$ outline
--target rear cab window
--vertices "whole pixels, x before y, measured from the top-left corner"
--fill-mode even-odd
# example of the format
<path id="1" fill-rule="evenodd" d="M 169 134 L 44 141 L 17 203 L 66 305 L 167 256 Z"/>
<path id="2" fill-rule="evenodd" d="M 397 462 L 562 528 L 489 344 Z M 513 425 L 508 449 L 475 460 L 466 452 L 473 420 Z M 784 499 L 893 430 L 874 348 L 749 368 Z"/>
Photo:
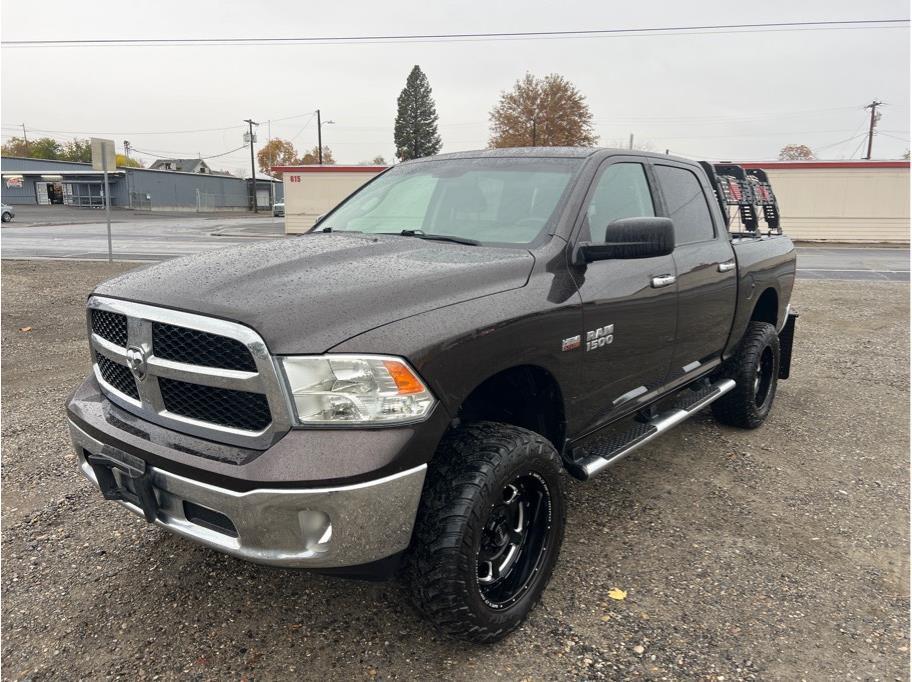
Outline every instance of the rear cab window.
<path id="1" fill-rule="evenodd" d="M 667 215 L 674 222 L 675 240 L 676 246 L 712 240 L 716 237 L 712 216 L 703 187 L 694 171 L 682 167 L 655 164 L 654 169 L 666 207 Z"/>

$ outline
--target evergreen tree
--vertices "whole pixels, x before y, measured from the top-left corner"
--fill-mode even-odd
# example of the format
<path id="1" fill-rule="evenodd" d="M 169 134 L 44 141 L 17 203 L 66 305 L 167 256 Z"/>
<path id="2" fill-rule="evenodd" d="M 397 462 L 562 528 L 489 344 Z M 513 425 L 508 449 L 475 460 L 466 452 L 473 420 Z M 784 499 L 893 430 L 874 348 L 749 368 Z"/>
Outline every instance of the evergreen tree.
<path id="1" fill-rule="evenodd" d="M 397 157 L 402 161 L 433 155 L 439 152 L 442 145 L 437 128 L 438 118 L 435 105 L 431 95 L 431 89 L 427 78 L 417 64 L 408 76 L 405 87 L 398 97 L 398 110 L 395 123 L 394 136 Z"/>

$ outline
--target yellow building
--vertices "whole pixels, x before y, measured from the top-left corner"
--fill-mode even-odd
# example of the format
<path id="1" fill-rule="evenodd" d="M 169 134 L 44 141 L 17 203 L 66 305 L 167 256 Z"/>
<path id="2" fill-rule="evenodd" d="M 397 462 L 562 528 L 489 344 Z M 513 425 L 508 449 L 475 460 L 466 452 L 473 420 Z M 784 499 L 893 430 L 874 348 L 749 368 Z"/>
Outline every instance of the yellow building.
<path id="1" fill-rule="evenodd" d="M 808 241 L 909 243 L 910 237 L 910 161 L 777 161 L 740 164 L 745 168 L 761 168 L 766 171 L 778 201 L 783 231 L 796 240 Z"/>
<path id="2" fill-rule="evenodd" d="M 300 166 L 278 166 L 273 168 L 274 172 L 282 174 L 284 190 L 285 208 L 285 234 L 300 234 L 310 230 L 318 218 L 327 212 L 365 183 L 388 167 L 382 166 L 306 165 Z"/>

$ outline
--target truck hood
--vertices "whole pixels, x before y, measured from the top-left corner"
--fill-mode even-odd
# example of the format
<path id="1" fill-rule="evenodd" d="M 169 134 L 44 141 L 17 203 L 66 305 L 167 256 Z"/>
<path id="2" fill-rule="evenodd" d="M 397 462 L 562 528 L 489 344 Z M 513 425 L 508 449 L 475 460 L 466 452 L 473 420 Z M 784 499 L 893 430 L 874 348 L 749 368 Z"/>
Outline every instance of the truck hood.
<path id="1" fill-rule="evenodd" d="M 240 322 L 258 331 L 274 354 L 321 353 L 351 337 L 387 323 L 441 307 L 525 286 L 535 260 L 527 250 L 462 245 L 401 236 L 324 234 L 320 233 L 204 253 L 169 261 L 121 275 L 96 287 L 96 294 L 203 314 Z"/>

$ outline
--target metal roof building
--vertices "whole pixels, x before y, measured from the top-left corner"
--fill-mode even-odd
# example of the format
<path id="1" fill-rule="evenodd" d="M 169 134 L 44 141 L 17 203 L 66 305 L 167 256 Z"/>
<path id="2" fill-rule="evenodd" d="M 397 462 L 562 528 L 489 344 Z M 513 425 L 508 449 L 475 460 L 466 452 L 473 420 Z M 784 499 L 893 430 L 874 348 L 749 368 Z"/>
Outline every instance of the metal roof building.
<path id="1" fill-rule="evenodd" d="M 249 179 L 219 174 L 152 169 L 119 167 L 109 173 L 109 180 L 111 205 L 116 207 L 151 210 L 182 210 L 186 211 L 247 210 L 252 209 L 251 183 Z M 2 201 L 11 205 L 35 204 L 42 205 L 58 204 L 87 207 L 100 207 L 104 205 L 103 174 L 86 163 L 4 156 L 0 161 Z M 275 202 L 282 201 L 283 193 L 281 182 L 259 176 L 256 181 L 257 203 L 260 208 L 268 208 Z"/>

